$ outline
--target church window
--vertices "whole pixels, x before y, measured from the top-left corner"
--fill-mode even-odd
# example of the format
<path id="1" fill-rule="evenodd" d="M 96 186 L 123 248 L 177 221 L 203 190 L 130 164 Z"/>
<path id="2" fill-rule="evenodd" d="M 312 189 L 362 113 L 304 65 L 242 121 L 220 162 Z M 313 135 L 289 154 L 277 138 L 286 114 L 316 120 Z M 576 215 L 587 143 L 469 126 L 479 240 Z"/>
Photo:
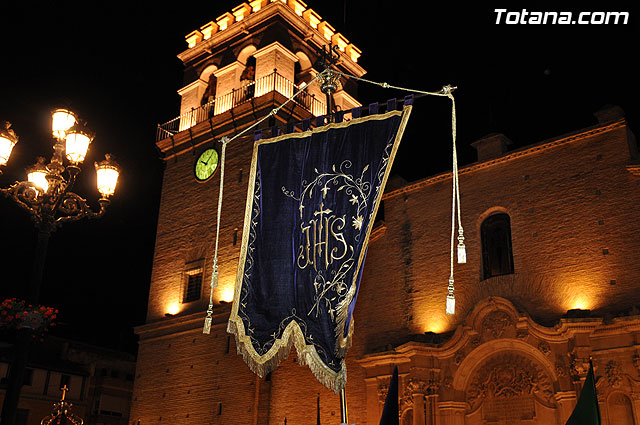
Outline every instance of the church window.
<path id="1" fill-rule="evenodd" d="M 183 303 L 187 303 L 199 300 L 201 296 L 202 289 L 203 275 L 203 266 L 188 268 L 185 273 L 183 297 Z"/>
<path id="2" fill-rule="evenodd" d="M 499 213 L 491 215 L 484 220 L 481 226 L 482 249 L 483 265 L 483 279 L 487 279 L 491 277 L 514 273 L 513 259 L 511 239 L 510 220 L 509 215 L 505 213 Z"/>

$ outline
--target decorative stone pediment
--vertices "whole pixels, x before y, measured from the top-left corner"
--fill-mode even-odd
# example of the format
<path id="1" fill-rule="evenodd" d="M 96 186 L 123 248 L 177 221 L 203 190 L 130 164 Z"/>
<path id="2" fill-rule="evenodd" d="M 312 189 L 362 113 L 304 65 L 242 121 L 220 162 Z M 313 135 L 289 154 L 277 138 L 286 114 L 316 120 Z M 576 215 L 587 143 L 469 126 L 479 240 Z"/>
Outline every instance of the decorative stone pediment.
<path id="1" fill-rule="evenodd" d="M 486 361 L 474 374 L 466 390 L 466 398 L 473 411 L 485 400 L 521 400 L 534 397 L 548 404 L 553 404 L 553 391 L 550 377 L 533 361 L 523 356 L 512 353 L 498 354 Z"/>
<path id="2" fill-rule="evenodd" d="M 481 341 L 489 341 L 494 339 L 507 338 L 526 337 L 529 333 L 524 329 L 516 329 L 516 323 L 518 319 L 518 313 L 510 302 L 502 298 L 494 297 L 490 297 L 477 306 L 467 319 L 465 324 L 477 332 L 476 336 L 471 338 L 474 346 L 478 346 Z"/>
<path id="3" fill-rule="evenodd" d="M 508 328 L 513 326 L 513 321 L 510 315 L 503 311 L 499 310 L 488 314 L 483 319 L 481 327 L 482 333 L 485 337 L 485 339 L 495 339 L 502 338 Z"/>

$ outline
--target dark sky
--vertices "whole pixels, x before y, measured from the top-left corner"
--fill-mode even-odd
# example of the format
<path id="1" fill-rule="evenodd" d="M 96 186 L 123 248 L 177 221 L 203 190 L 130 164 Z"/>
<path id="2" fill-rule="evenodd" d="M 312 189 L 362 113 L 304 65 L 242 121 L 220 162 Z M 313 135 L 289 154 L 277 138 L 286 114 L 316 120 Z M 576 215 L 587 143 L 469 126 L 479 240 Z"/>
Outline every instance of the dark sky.
<path id="1" fill-rule="evenodd" d="M 131 326 L 144 323 L 163 166 L 154 145 L 156 125 L 179 115 L 179 99 L 176 90 L 182 86 L 182 67 L 176 55 L 186 48 L 183 36 L 241 3 L 227 1 L 178 3 L 162 6 L 157 2 L 78 2 L 61 1 L 44 4 L 23 2 L 21 6 L 4 5 L 0 30 L 0 120 L 10 120 L 21 139 L 0 179 L 0 187 L 27 178 L 23 170 L 39 156 L 51 157 L 49 110 L 66 105 L 80 114 L 97 135 L 89 151 L 76 191 L 97 207 L 93 162 L 113 152 L 122 169 L 119 185 L 105 218 L 66 224 L 51 237 L 48 253 L 41 302 L 62 310 L 57 333 L 116 348 L 136 349 Z M 446 84 L 457 85 L 459 154 L 464 164 L 475 161 L 475 153 L 468 144 L 491 132 L 504 132 L 514 143 L 515 148 L 595 124 L 592 113 L 606 104 L 619 104 L 626 112 L 632 131 L 640 126 L 637 101 L 638 89 L 637 41 L 640 37 L 636 10 L 619 7 L 608 1 L 597 9 L 539 5 L 525 8 L 529 11 L 630 11 L 628 25 L 495 25 L 497 4 L 465 6 L 455 2 L 374 2 L 356 1 L 308 1 L 309 5 L 364 52 L 359 62 L 368 72 L 366 78 L 404 87 L 434 91 Z M 450 103 L 444 98 L 418 98 L 393 171 L 412 181 L 450 168 Z M 35 244 L 35 230 L 27 214 L 6 198 L 0 198 L 0 297 L 19 296 L 29 277 Z M 361 85 L 360 99 L 364 104 L 404 96 L 403 92 Z M 508 11 L 522 11 L 521 7 L 508 7 Z"/>

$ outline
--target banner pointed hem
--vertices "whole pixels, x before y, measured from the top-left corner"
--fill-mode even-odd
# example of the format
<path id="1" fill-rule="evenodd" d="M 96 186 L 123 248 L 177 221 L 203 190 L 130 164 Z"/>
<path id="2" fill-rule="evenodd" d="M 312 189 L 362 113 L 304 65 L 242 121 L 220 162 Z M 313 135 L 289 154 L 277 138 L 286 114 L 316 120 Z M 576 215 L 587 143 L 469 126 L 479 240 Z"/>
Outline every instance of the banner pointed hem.
<path id="1" fill-rule="evenodd" d="M 313 345 L 306 344 L 304 335 L 299 325 L 294 321 L 290 322 L 283 334 L 282 338 L 277 340 L 268 352 L 263 355 L 258 354 L 251 344 L 250 338 L 246 336 L 242 320 L 236 316 L 235 320 L 230 317 L 226 331 L 234 335 L 238 354 L 242 355 L 243 359 L 251 371 L 262 378 L 277 368 L 279 364 L 289 356 L 293 345 L 295 347 L 300 366 L 308 366 L 313 374 L 320 383 L 337 394 L 345 387 L 347 376 L 345 360 L 341 360 L 340 369 L 337 373 L 326 366 Z"/>

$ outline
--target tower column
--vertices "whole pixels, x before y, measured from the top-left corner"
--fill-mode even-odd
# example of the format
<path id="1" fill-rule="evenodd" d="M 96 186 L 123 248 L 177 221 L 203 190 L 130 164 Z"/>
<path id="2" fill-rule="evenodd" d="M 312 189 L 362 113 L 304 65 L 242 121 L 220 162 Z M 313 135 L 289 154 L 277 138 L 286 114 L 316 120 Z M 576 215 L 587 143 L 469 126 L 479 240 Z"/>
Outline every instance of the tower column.
<path id="1" fill-rule="evenodd" d="M 293 95 L 293 84 L 295 77 L 295 64 L 298 60 L 298 57 L 287 49 L 280 42 L 274 42 L 256 51 L 253 55 L 256 60 L 256 85 L 255 96 L 258 97 L 264 94 L 275 90 L 288 98 Z M 271 78 L 265 78 L 274 73 L 274 70 L 278 73 Z"/>

